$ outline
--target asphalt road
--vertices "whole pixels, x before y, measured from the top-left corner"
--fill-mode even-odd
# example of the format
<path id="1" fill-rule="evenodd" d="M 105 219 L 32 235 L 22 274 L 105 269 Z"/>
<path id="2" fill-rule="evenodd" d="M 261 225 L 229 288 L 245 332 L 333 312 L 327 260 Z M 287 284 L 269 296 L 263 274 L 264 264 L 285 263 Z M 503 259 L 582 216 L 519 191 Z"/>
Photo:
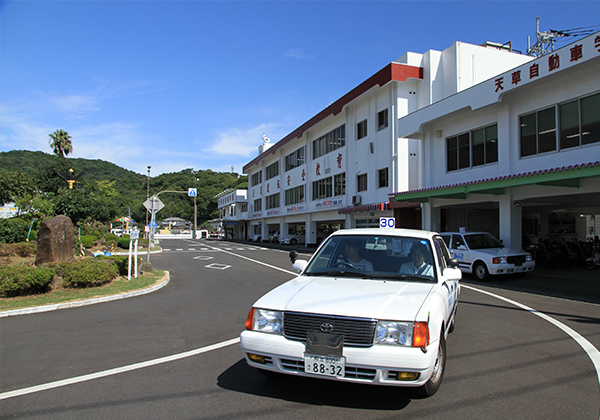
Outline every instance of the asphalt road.
<path id="1" fill-rule="evenodd" d="M 4 419 L 234 419 L 238 418 L 283 419 L 382 419 L 389 418 L 418 419 L 598 419 L 600 415 L 599 359 L 600 339 L 600 305 L 474 284 L 464 279 L 455 329 L 447 341 L 448 358 L 444 380 L 438 393 L 427 399 L 414 399 L 402 388 L 367 386 L 300 378 L 269 379 L 245 365 L 237 339 L 243 328 L 248 310 L 259 296 L 292 277 L 287 252 L 255 246 L 210 241 L 166 240 L 160 244 L 169 251 L 150 257 L 155 268 L 170 270 L 172 280 L 165 288 L 144 296 L 78 308 L 0 319 L 0 416 Z"/>

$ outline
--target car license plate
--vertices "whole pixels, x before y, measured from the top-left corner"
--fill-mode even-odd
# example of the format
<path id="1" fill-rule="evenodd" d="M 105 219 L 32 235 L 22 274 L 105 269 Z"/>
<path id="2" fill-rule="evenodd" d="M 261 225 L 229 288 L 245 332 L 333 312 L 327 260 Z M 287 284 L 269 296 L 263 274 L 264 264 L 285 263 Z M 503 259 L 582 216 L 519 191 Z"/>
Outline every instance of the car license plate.
<path id="1" fill-rule="evenodd" d="M 305 354 L 304 357 L 305 372 L 324 376 L 345 377 L 345 357 L 336 357 Z"/>
<path id="2" fill-rule="evenodd" d="M 514 268 L 514 271 L 516 272 L 520 272 L 524 269 L 522 267 L 518 266 Z"/>

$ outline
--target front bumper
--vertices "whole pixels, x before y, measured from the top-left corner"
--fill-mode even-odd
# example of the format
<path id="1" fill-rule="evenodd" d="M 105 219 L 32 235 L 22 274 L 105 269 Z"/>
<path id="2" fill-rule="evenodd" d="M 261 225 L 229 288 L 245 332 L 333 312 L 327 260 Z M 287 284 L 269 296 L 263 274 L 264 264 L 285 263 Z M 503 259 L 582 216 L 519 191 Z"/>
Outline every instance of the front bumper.
<path id="1" fill-rule="evenodd" d="M 520 273 L 526 273 L 534 270 L 535 266 L 535 261 L 528 261 L 519 266 L 512 264 L 488 264 L 488 270 L 491 275 L 511 274 Z"/>
<path id="2" fill-rule="evenodd" d="M 366 348 L 346 347 L 342 350 L 345 358 L 345 377 L 339 377 L 315 375 L 304 371 L 304 362 L 305 342 L 289 340 L 280 335 L 270 334 L 252 331 L 244 331 L 241 335 L 240 344 L 247 362 L 252 367 L 286 374 L 359 383 L 409 387 L 417 387 L 426 383 L 430 378 L 437 355 L 437 341 L 430 344 L 425 353 L 421 349 L 387 345 L 376 345 Z M 399 372 L 415 372 L 420 374 L 416 380 L 397 380 Z M 257 363 L 249 358 L 248 353 L 263 356 L 265 363 Z"/>

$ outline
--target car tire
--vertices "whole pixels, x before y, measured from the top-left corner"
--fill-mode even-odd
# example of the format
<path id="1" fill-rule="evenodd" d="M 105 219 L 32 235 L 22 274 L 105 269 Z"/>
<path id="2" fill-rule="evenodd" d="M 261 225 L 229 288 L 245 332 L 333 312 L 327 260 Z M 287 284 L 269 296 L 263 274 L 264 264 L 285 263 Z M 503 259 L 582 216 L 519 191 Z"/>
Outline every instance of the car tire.
<path id="1" fill-rule="evenodd" d="M 297 244 L 297 240 L 294 238 L 293 237 L 290 241 L 291 246 L 292 245 L 296 245 Z"/>
<path id="2" fill-rule="evenodd" d="M 474 264 L 473 272 L 477 278 L 479 280 L 483 281 L 488 279 L 489 277 L 489 272 L 486 266 L 483 262 L 478 262 Z"/>
<path id="3" fill-rule="evenodd" d="M 446 346 L 443 329 L 440 334 L 438 353 L 434 366 L 433 372 L 429 380 L 422 386 L 415 390 L 415 394 L 420 397 L 429 397 L 435 394 L 441 385 L 445 369 L 446 359 Z"/>

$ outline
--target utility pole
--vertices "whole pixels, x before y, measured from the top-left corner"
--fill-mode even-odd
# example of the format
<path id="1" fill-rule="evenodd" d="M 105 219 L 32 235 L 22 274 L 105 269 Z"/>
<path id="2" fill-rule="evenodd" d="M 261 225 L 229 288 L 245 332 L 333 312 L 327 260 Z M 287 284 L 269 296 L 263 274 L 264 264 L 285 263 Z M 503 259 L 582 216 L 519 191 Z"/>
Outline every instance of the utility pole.
<path id="1" fill-rule="evenodd" d="M 147 201 L 149 198 L 149 183 L 151 166 L 148 166 L 147 169 Z M 148 226 L 148 211 L 147 209 L 146 216 L 146 226 Z"/>

